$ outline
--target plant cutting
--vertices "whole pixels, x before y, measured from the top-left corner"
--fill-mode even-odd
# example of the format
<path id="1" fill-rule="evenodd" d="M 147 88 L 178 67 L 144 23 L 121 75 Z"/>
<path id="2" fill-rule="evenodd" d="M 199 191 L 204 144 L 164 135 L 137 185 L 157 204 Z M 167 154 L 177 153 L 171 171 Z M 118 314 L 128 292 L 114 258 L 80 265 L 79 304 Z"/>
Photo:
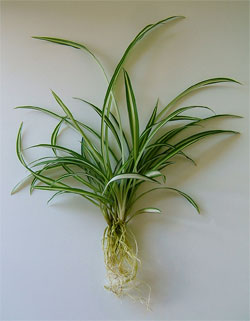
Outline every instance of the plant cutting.
<path id="1" fill-rule="evenodd" d="M 124 52 L 111 77 L 109 78 L 101 62 L 87 46 L 68 40 L 49 37 L 33 37 L 33 38 L 71 47 L 89 54 L 100 68 L 107 82 L 107 87 L 102 106 L 98 106 L 82 98 L 76 98 L 84 104 L 95 111 L 101 122 L 99 130 L 76 119 L 70 110 L 59 96 L 52 90 L 52 94 L 62 113 L 58 113 L 38 106 L 18 106 L 17 109 L 26 109 L 38 111 L 53 117 L 59 121 L 51 134 L 50 142 L 35 145 L 28 148 L 47 148 L 53 153 L 47 157 L 39 158 L 29 163 L 24 159 L 22 144 L 22 123 L 19 129 L 16 144 L 16 152 L 21 163 L 30 174 L 15 186 L 12 192 L 13 194 L 30 181 L 30 192 L 37 190 L 44 190 L 54 192 L 49 202 L 56 196 L 71 193 L 82 197 L 99 208 L 107 224 L 103 235 L 102 242 L 108 283 L 106 288 L 119 296 L 125 294 L 130 295 L 132 289 L 139 289 L 136 277 L 139 262 L 136 238 L 131 229 L 134 217 L 148 213 L 158 213 L 162 211 L 155 207 L 145 207 L 134 211 L 137 202 L 150 193 L 160 190 L 176 193 L 185 198 L 195 209 L 199 213 L 199 208 L 197 204 L 189 195 L 175 187 L 166 185 L 166 169 L 179 160 L 177 156 L 184 157 L 189 161 L 194 162 L 183 150 L 207 137 L 219 134 L 238 134 L 232 130 L 202 130 L 200 124 L 217 118 L 230 117 L 241 117 L 233 114 L 212 114 L 204 118 L 193 116 L 192 112 L 200 109 L 213 112 L 210 107 L 193 105 L 174 109 L 177 104 L 191 93 L 208 86 L 223 83 L 240 83 L 234 79 L 222 77 L 212 78 L 197 82 L 181 92 L 160 109 L 158 99 L 144 128 L 140 125 L 139 108 L 137 107 L 136 98 L 128 72 L 124 68 L 125 60 L 136 44 L 144 38 L 148 33 L 170 21 L 185 18 L 181 16 L 173 16 L 144 27 L 135 37 Z M 123 77 L 129 126 L 127 133 L 120 113 L 119 102 L 116 98 L 116 84 L 119 77 Z M 79 134 L 80 141 L 78 150 L 70 149 L 58 143 L 58 137 L 64 127 L 71 128 Z M 150 182 L 150 188 L 142 191 L 141 187 Z M 192 134 L 187 134 L 189 128 L 197 130 Z"/>

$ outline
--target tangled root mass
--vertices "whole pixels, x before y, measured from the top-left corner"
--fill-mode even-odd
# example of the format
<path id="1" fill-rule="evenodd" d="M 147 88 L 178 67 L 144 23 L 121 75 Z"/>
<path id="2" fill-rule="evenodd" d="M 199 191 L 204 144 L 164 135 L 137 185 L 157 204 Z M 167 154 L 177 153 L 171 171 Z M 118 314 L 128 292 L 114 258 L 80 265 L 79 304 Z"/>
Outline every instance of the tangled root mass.
<path id="1" fill-rule="evenodd" d="M 137 272 L 140 261 L 138 258 L 138 249 L 136 240 L 134 234 L 129 229 L 125 223 L 119 222 L 107 227 L 104 232 L 103 243 L 104 258 L 107 274 L 107 278 L 108 284 L 104 287 L 119 297 L 125 295 L 126 295 L 135 300 L 138 300 L 142 303 L 148 305 L 150 297 L 144 298 L 142 285 L 145 285 L 150 288 L 146 283 L 136 279 Z"/>

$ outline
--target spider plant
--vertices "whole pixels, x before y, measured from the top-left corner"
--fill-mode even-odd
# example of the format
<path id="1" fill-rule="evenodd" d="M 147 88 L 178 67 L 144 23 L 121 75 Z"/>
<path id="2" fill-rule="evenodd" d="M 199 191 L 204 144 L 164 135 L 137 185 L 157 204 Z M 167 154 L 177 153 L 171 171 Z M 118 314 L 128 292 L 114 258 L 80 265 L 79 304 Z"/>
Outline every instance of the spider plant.
<path id="1" fill-rule="evenodd" d="M 127 293 L 135 283 L 138 266 L 137 244 L 136 239 L 130 228 L 135 217 L 144 213 L 161 213 L 160 209 L 153 207 L 147 207 L 134 211 L 134 205 L 147 194 L 159 189 L 177 193 L 184 198 L 199 212 L 199 208 L 196 202 L 186 193 L 176 188 L 165 185 L 165 168 L 173 164 L 173 160 L 178 161 L 176 155 L 184 157 L 188 160 L 193 161 L 183 150 L 204 138 L 219 134 L 237 134 L 231 130 L 206 130 L 200 131 L 198 125 L 202 122 L 224 117 L 240 117 L 232 114 L 212 114 L 205 118 L 196 117 L 186 113 L 198 109 L 212 110 L 208 107 L 194 105 L 181 107 L 176 110 L 172 110 L 179 101 L 201 88 L 220 83 L 240 83 L 230 78 L 211 78 L 196 83 L 180 93 L 160 110 L 157 101 L 145 127 L 141 129 L 135 95 L 129 75 L 123 67 L 126 59 L 136 44 L 157 27 L 174 20 L 184 18 L 180 16 L 172 16 L 144 27 L 135 37 L 124 52 L 110 79 L 107 75 L 101 62 L 85 45 L 68 40 L 48 37 L 33 37 L 33 38 L 71 47 L 88 53 L 100 67 L 107 82 L 107 88 L 102 106 L 98 107 L 94 104 L 81 98 L 76 98 L 95 111 L 101 122 L 99 131 L 76 119 L 60 97 L 52 91 L 53 96 L 61 110 L 61 114 L 36 106 L 19 106 L 15 108 L 34 110 L 47 114 L 57 119 L 58 123 L 52 133 L 50 143 L 46 143 L 35 145 L 28 148 L 47 148 L 53 152 L 53 156 L 38 159 L 28 164 L 23 155 L 22 142 L 22 123 L 19 129 L 16 144 L 16 152 L 21 163 L 29 171 L 30 175 L 15 186 L 12 193 L 14 193 L 30 180 L 30 191 L 37 190 L 43 190 L 55 192 L 49 201 L 56 196 L 67 193 L 72 193 L 83 197 L 99 208 L 107 224 L 103 237 L 103 244 L 104 258 L 109 283 L 106 288 L 118 295 Z M 119 76 L 123 77 L 129 123 L 129 132 L 125 132 L 115 94 L 115 87 Z M 78 151 L 67 148 L 57 142 L 61 129 L 66 125 L 79 133 L 80 142 Z M 156 185 L 152 188 L 140 193 L 140 187 L 148 182 Z M 185 133 L 191 127 L 198 130 L 194 135 L 186 134 L 181 140 L 178 135 Z M 111 141 L 115 143 L 116 147 L 112 147 Z"/>

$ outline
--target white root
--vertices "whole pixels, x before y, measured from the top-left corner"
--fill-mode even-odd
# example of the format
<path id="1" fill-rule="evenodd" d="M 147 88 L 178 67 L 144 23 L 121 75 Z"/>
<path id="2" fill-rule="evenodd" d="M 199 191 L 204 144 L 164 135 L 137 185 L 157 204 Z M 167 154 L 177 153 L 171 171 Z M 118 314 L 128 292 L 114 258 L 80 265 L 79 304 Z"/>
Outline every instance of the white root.
<path id="1" fill-rule="evenodd" d="M 145 304 L 149 310 L 149 302 L 151 289 L 149 285 L 142 281 L 137 280 L 136 277 L 139 263 L 141 263 L 138 257 L 138 248 L 135 236 L 128 228 L 125 223 L 120 222 L 107 227 L 104 232 L 103 241 L 104 258 L 107 274 L 108 285 L 105 286 L 106 289 L 112 292 L 119 297 L 126 295 L 134 300 L 141 302 L 143 304 Z M 148 293 L 146 299 L 144 295 L 146 285 Z"/>

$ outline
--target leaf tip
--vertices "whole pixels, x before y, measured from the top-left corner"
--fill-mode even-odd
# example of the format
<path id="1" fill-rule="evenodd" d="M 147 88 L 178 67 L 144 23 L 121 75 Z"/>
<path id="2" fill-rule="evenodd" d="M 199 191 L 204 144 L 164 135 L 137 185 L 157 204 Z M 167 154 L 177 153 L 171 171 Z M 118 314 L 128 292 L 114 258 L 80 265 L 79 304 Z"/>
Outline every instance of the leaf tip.
<path id="1" fill-rule="evenodd" d="M 122 69 L 123 73 L 125 78 L 128 78 L 128 74 L 126 70 L 123 68 Z"/>
<path id="2" fill-rule="evenodd" d="M 243 83 L 233 79 L 235 83 L 239 84 L 240 85 L 245 85 Z"/>
<path id="3" fill-rule="evenodd" d="M 19 129 L 19 133 L 20 133 L 23 127 L 23 122 L 24 124 L 23 120 L 20 124 Z"/>
<path id="4" fill-rule="evenodd" d="M 30 38 L 38 40 L 46 40 L 44 38 L 46 37 L 37 36 L 33 36 Z"/>
<path id="5" fill-rule="evenodd" d="M 58 97 L 57 96 L 55 92 L 50 88 L 50 90 L 54 98 Z"/>

